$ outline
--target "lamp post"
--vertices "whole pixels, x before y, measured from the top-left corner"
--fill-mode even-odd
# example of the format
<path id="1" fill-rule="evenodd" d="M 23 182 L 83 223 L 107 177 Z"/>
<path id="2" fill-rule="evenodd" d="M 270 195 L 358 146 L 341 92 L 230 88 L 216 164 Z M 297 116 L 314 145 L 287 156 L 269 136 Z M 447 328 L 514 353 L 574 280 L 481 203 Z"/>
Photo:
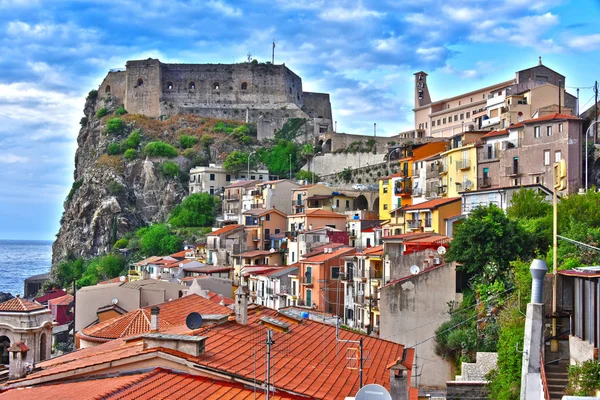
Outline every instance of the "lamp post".
<path id="1" fill-rule="evenodd" d="M 589 162 L 588 157 L 588 142 L 589 132 L 592 127 L 595 127 L 596 124 L 600 122 L 600 121 L 595 121 L 590 124 L 590 125 L 586 131 L 585 136 L 585 146 L 586 144 L 585 151 L 585 163 L 586 161 L 585 168 L 585 189 L 587 193 L 588 187 L 588 166 Z"/>
<path id="2" fill-rule="evenodd" d="M 253 151 L 248 154 L 247 165 L 247 180 L 250 180 L 250 158 L 252 154 L 255 154 L 255 151 Z"/>
<path id="3" fill-rule="evenodd" d="M 388 153 L 387 158 L 387 168 L 388 176 L 390 176 L 391 175 L 390 162 L 391 157 L 393 153 L 397 152 L 399 149 L 400 148 L 395 148 Z"/>

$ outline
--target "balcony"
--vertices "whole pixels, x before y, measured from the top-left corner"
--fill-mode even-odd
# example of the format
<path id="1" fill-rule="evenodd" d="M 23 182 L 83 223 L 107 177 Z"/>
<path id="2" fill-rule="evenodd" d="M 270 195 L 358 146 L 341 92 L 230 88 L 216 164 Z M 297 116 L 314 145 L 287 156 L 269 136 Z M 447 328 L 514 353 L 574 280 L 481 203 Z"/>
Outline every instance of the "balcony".
<path id="1" fill-rule="evenodd" d="M 428 169 L 426 173 L 426 180 L 437 179 L 439 179 L 440 173 L 443 168 L 443 166 L 441 165 L 435 165 L 434 164 L 433 169 L 429 168 Z"/>
<path id="2" fill-rule="evenodd" d="M 307 287 L 312 287 L 313 285 L 313 281 L 312 276 L 308 275 L 309 276 L 302 277 L 300 280 L 300 284 Z"/>
<path id="3" fill-rule="evenodd" d="M 292 208 L 304 207 L 303 206 L 303 202 L 301 201 L 295 200 L 293 201 L 292 202 Z"/>
<path id="4" fill-rule="evenodd" d="M 521 167 L 517 165 L 512 165 L 514 166 L 505 167 L 505 175 L 508 176 L 518 176 L 522 175 L 522 169 Z"/>
<path id="5" fill-rule="evenodd" d="M 250 209 L 264 209 L 267 207 L 264 204 L 260 203 L 258 204 L 252 204 L 250 205 Z"/>
<path id="6" fill-rule="evenodd" d="M 447 192 L 447 185 L 441 185 L 437 187 L 437 191 L 438 195 L 445 195 Z"/>
<path id="7" fill-rule="evenodd" d="M 491 177 L 484 177 L 482 178 L 478 178 L 478 188 L 488 188 L 492 186 L 492 181 Z"/>
<path id="8" fill-rule="evenodd" d="M 479 162 L 481 162 L 494 161 L 499 159 L 501 155 L 501 151 L 498 150 L 492 147 L 490 147 L 478 152 L 478 156 L 477 157 Z"/>
<path id="9" fill-rule="evenodd" d="M 468 159 L 464 159 L 456 161 L 456 169 L 457 171 L 461 170 L 465 170 L 470 168 L 471 167 L 470 160 Z"/>
<path id="10" fill-rule="evenodd" d="M 420 177 L 421 169 L 413 169 L 413 172 L 412 177 L 414 178 L 418 178 Z"/>
<path id="11" fill-rule="evenodd" d="M 224 198 L 225 201 L 239 201 L 240 197 L 238 194 L 231 194 Z"/>
<path id="12" fill-rule="evenodd" d="M 421 226 L 421 220 L 411 219 L 413 220 L 408 220 L 407 222 L 410 229 L 419 229 Z"/>
<path id="13" fill-rule="evenodd" d="M 492 126 L 496 124 L 500 123 L 500 116 L 496 116 L 498 117 L 494 117 L 482 120 L 481 124 L 481 128 L 484 128 Z"/>
<path id="14" fill-rule="evenodd" d="M 412 196 L 415 197 L 420 197 L 424 194 L 422 189 L 418 188 L 414 188 L 412 192 Z"/>
<path id="15" fill-rule="evenodd" d="M 394 190 L 394 194 L 397 195 L 404 197 L 405 196 L 412 196 L 412 188 L 410 187 L 396 187 Z"/>
<path id="16" fill-rule="evenodd" d="M 441 166 L 440 164 L 440 169 L 439 173 L 443 175 L 447 174 L 448 172 L 448 164 L 442 164 Z"/>

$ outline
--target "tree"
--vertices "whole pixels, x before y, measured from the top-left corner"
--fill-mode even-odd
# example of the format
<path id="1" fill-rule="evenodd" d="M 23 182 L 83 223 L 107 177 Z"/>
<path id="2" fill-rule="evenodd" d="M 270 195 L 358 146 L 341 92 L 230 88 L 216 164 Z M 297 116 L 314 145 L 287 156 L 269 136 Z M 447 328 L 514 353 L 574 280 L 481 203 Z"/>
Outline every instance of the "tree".
<path id="1" fill-rule="evenodd" d="M 500 276 L 509 271 L 510 262 L 519 258 L 524 258 L 531 254 L 527 236 L 516 221 L 509 220 L 501 209 L 493 205 L 486 207 L 478 207 L 471 214 L 457 229 L 453 240 L 445 257 L 446 261 L 455 261 L 463 265 L 459 267 L 470 275 L 482 275 L 484 281 L 493 282 Z"/>
<path id="2" fill-rule="evenodd" d="M 275 146 L 270 149 L 268 149 L 264 152 L 261 161 L 267 166 L 269 173 L 281 176 L 288 176 L 290 169 L 290 160 L 294 166 L 296 163 L 297 145 L 289 140 L 278 140 Z"/>
<path id="3" fill-rule="evenodd" d="M 235 150 L 229 154 L 226 159 L 223 165 L 226 171 L 237 174 L 247 168 L 248 158 L 248 153 L 243 152 L 238 150 Z"/>
<path id="4" fill-rule="evenodd" d="M 203 227 L 212 226 L 216 217 L 217 198 L 207 193 L 195 193 L 185 198 L 181 204 L 175 207 L 172 211 L 169 221 L 174 227 Z"/>
<path id="5" fill-rule="evenodd" d="M 174 253 L 181 250 L 182 240 L 172 233 L 167 225 L 163 224 L 155 224 L 148 227 L 139 229 L 136 233 L 139 239 L 140 249 L 141 253 L 147 256 L 156 255 L 166 255 Z"/>
<path id="6" fill-rule="evenodd" d="M 510 205 L 507 210 L 507 216 L 512 219 L 531 219 L 544 217 L 552 213 L 552 205 L 547 200 L 546 196 L 543 192 L 534 190 L 534 189 L 521 188 L 518 192 L 513 195 L 511 199 Z"/>

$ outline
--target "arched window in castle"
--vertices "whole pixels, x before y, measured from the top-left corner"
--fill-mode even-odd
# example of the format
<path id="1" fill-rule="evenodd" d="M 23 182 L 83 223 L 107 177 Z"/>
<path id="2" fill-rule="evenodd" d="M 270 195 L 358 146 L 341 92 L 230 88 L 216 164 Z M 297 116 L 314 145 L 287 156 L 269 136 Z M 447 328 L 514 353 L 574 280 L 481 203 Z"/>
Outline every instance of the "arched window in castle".
<path id="1" fill-rule="evenodd" d="M 173 90 L 174 88 L 174 87 L 173 83 L 169 81 L 168 83 L 167 81 L 167 90 Z"/>
<path id="2" fill-rule="evenodd" d="M 241 90 L 245 91 L 246 89 L 247 91 L 248 86 L 247 82 L 243 82 L 241 85 Z"/>
<path id="3" fill-rule="evenodd" d="M 188 86 L 189 90 L 195 90 L 196 86 L 195 87 L 195 82 L 191 81 L 193 82 L 190 82 Z"/>
<path id="4" fill-rule="evenodd" d="M 142 78 L 140 78 L 137 80 L 137 84 L 136 86 L 138 87 L 143 86 L 144 83 Z"/>
<path id="5" fill-rule="evenodd" d="M 216 82 L 214 83 L 213 84 L 213 90 L 219 90 L 220 85 L 218 84 L 220 83 Z"/>
<path id="6" fill-rule="evenodd" d="M 110 93 L 111 91 L 111 89 L 110 85 L 107 85 L 105 89 L 105 93 Z"/>

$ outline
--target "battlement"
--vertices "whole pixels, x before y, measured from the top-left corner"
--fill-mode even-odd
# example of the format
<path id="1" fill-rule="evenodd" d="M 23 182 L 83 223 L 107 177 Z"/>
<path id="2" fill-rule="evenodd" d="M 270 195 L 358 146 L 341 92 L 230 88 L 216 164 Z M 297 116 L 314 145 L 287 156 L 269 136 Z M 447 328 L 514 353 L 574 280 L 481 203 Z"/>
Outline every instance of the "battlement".
<path id="1" fill-rule="evenodd" d="M 100 86 L 99 93 L 104 96 L 110 95 L 115 102 L 123 104 L 129 113 L 140 114 L 155 118 L 182 113 L 192 113 L 208 117 L 233 119 L 257 123 L 259 138 L 270 138 L 289 118 L 303 118 L 309 121 L 305 135 L 313 137 L 321 132 L 332 130 L 332 114 L 328 94 L 303 92 L 301 78 L 284 65 L 250 63 L 232 64 L 165 64 L 156 59 L 127 61 L 125 71 L 109 72 Z"/>

